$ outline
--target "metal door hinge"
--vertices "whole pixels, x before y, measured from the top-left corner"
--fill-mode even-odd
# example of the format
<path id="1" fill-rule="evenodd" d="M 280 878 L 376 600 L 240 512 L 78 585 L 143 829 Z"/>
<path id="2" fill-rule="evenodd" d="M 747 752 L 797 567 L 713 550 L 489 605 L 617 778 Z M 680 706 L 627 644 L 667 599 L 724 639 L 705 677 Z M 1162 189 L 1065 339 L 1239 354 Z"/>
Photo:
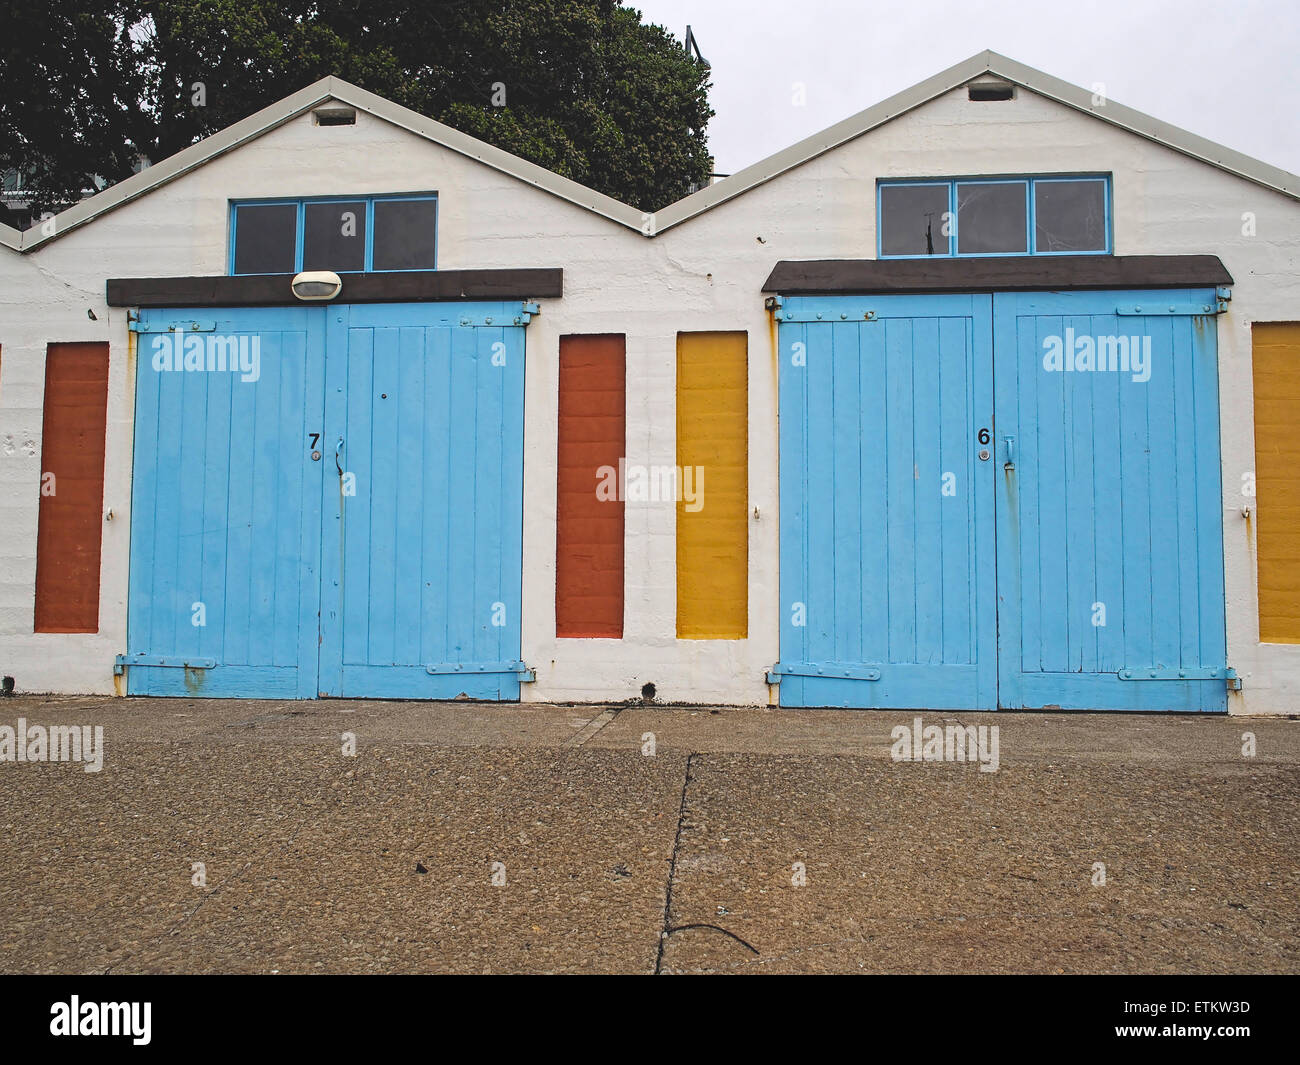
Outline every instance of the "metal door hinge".
<path id="1" fill-rule="evenodd" d="M 123 675 L 126 666 L 143 666 L 169 668 L 204 669 L 216 668 L 216 659 L 184 656 L 171 656 L 141 654 L 117 655 L 114 664 L 114 675 Z"/>
<path id="2" fill-rule="evenodd" d="M 1233 680 L 1240 686 L 1235 670 L 1227 667 L 1173 667 L 1169 668 L 1153 668 L 1123 669 L 1118 671 L 1117 676 L 1120 681 L 1180 681 L 1225 680 L 1231 688 Z"/>
<path id="3" fill-rule="evenodd" d="M 127 323 L 129 331 L 140 333 L 192 332 L 214 332 L 216 327 L 216 320 L 200 320 L 180 321 L 165 323 L 156 322 L 147 324 L 139 320 L 132 320 Z"/>
<path id="4" fill-rule="evenodd" d="M 771 684 L 779 684 L 782 676 L 822 678 L 827 679 L 849 679 L 867 681 L 878 681 L 882 675 L 879 668 L 861 665 L 833 663 L 790 663 L 778 662 L 766 673 L 766 683 Z"/>
<path id="5" fill-rule="evenodd" d="M 524 683 L 534 682 L 536 678 L 534 670 L 521 661 L 462 663 L 444 663 L 425 666 L 428 675 L 480 674 L 514 674 Z"/>

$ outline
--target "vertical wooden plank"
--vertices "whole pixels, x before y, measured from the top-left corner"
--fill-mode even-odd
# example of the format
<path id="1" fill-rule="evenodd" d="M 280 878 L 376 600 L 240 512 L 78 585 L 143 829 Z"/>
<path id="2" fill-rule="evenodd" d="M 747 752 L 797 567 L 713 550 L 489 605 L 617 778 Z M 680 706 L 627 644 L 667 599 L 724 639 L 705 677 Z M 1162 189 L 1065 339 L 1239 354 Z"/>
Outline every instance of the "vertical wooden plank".
<path id="1" fill-rule="evenodd" d="M 1066 454 L 1066 558 L 1067 580 L 1064 602 L 1067 640 L 1066 665 L 1070 672 L 1096 672 L 1096 641 L 1090 605 L 1096 601 L 1095 508 L 1091 493 L 1096 440 L 1093 421 L 1092 382 L 1096 372 L 1065 373 L 1067 394 L 1065 436 Z M 1107 315 L 1079 319 L 1086 334 L 1094 338 L 1113 333 L 1117 319 Z"/>
<path id="2" fill-rule="evenodd" d="M 748 607 L 747 388 L 747 334 L 740 332 L 678 333 L 677 354 L 677 465 L 684 471 L 694 467 L 697 491 L 703 473 L 702 492 L 694 504 L 680 498 L 677 504 L 677 637 L 682 638 L 745 639 Z"/>
<path id="3" fill-rule="evenodd" d="M 1040 539 L 1038 554 L 1041 671 L 1064 672 L 1069 670 L 1067 615 L 1068 571 L 1067 567 L 1068 535 L 1067 512 L 1066 399 L 1068 373 L 1043 370 L 1040 361 L 1037 415 L 1039 525 Z M 1040 338 L 1034 356 L 1041 359 L 1042 338 L 1051 334 L 1067 338 L 1066 330 L 1073 329 L 1076 335 L 1087 332 L 1087 318 L 1071 317 L 1039 319 Z M 1026 464 L 1017 461 L 1017 472 Z"/>
<path id="4" fill-rule="evenodd" d="M 42 491 L 39 503 L 34 632 L 98 632 L 98 626 L 109 345 L 104 342 L 49 344 L 47 354 L 41 455 Z M 50 481 L 45 475 L 53 475 L 52 493 L 45 487 Z"/>
<path id="5" fill-rule="evenodd" d="M 452 380 L 451 329 L 440 326 L 425 329 L 426 365 L 424 411 L 425 429 L 422 534 L 423 548 L 421 567 L 422 592 L 421 635 L 421 659 L 426 665 L 448 661 L 446 642 L 448 604 L 446 574 L 450 513 L 447 507 L 450 465 L 453 453 L 450 423 L 454 409 L 449 384 Z"/>
<path id="6" fill-rule="evenodd" d="M 372 377 L 375 353 L 374 328 L 350 325 L 346 337 L 346 396 L 347 418 L 340 461 L 345 475 L 352 474 L 354 495 L 345 495 L 336 468 L 334 480 L 335 491 L 340 493 L 342 549 L 341 598 L 342 664 L 364 664 L 369 661 L 371 576 L 371 516 L 376 490 L 371 442 L 372 424 Z"/>
<path id="7" fill-rule="evenodd" d="M 832 590 L 834 609 L 834 624 L 828 661 L 856 663 L 861 661 L 862 645 L 863 585 L 862 562 L 863 530 L 861 526 L 862 460 L 858 400 L 860 389 L 859 324 L 846 321 L 820 327 L 831 334 L 831 389 L 834 479 L 827 524 L 833 526 Z"/>
<path id="8" fill-rule="evenodd" d="M 421 575 L 424 539 L 421 526 L 422 508 L 415 505 L 424 484 L 425 438 L 426 425 L 423 407 L 426 389 L 425 329 L 409 326 L 401 328 L 397 340 L 397 394 L 389 394 L 387 411 L 396 423 L 397 449 L 394 457 L 396 518 L 394 584 L 395 630 L 393 636 L 393 657 L 396 664 L 422 665 L 420 654 L 422 612 Z"/>
<path id="9" fill-rule="evenodd" d="M 472 644 L 468 649 L 472 662 L 502 662 L 503 635 L 513 622 L 511 605 L 504 596 L 502 546 L 503 435 L 504 431 L 503 404 L 506 376 L 511 372 L 504 329 L 481 326 L 473 330 L 477 345 L 476 415 L 479 432 L 476 456 L 474 533 L 471 544 L 466 545 L 474 576 L 474 597 L 477 613 Z"/>
<path id="10" fill-rule="evenodd" d="M 1196 353 L 1193 334 L 1197 330 L 1191 319 L 1181 318 L 1174 321 L 1176 339 L 1172 369 L 1172 392 L 1174 439 L 1172 450 L 1175 457 L 1175 519 L 1179 540 L 1177 560 L 1178 601 L 1182 606 L 1178 664 L 1187 666 L 1200 665 L 1201 649 L 1199 550 L 1205 534 L 1199 527 L 1197 513 L 1199 486 L 1198 468 L 1203 456 L 1196 430 Z"/>
<path id="11" fill-rule="evenodd" d="M 367 665 L 396 665 L 395 650 L 397 563 L 397 516 L 400 510 L 399 453 L 399 328 L 387 327 L 368 330 L 372 340 L 371 379 L 368 394 L 356 396 L 357 407 L 368 406 L 369 440 L 362 442 L 368 453 L 364 465 L 356 469 L 359 478 L 369 481 L 366 496 L 370 524 L 369 547 L 369 591 L 366 603 L 356 603 L 357 611 L 365 610 L 369 626 L 366 657 L 358 661 Z"/>
<path id="12" fill-rule="evenodd" d="M 470 660 L 475 630 L 489 622 L 491 603 L 476 598 L 473 552 L 475 517 L 477 453 L 480 442 L 480 428 L 477 421 L 478 354 L 476 328 L 454 327 L 451 331 L 451 422 L 447 505 L 449 510 L 448 552 L 445 560 L 444 579 L 447 585 L 447 607 L 444 622 L 446 635 L 443 662 Z"/>
<path id="13" fill-rule="evenodd" d="M 941 646 L 938 660 L 947 663 L 974 663 L 974 612 L 977 604 L 974 539 L 976 524 L 973 454 L 977 444 L 977 427 L 973 424 L 974 400 L 972 388 L 971 321 L 952 318 L 941 319 L 935 382 L 938 390 L 939 452 L 939 482 L 937 490 L 940 500 L 938 566 L 941 577 Z M 953 495 L 943 495 L 947 475 L 952 474 Z"/>
<path id="14" fill-rule="evenodd" d="M 1191 363 L 1194 368 L 1196 405 L 1195 437 L 1197 441 L 1196 458 L 1196 542 L 1199 602 L 1198 619 L 1201 656 L 1199 664 L 1216 666 L 1227 665 L 1225 583 L 1223 537 L 1224 499 L 1222 485 L 1217 337 L 1217 317 L 1193 316 L 1191 323 Z M 1202 705 L 1206 709 L 1226 709 L 1227 694 L 1224 688 L 1211 684 L 1212 698 L 1207 695 Z M 1296 487 L 1295 466 L 1290 466 L 1291 484 Z M 1296 432 L 1294 412 L 1290 431 Z M 1298 600 L 1293 592 L 1290 601 L 1293 606 Z"/>
<path id="15" fill-rule="evenodd" d="M 296 509 L 286 504 L 293 497 L 285 490 L 286 471 L 281 461 L 282 440 L 293 433 L 294 423 L 280 420 L 280 384 L 286 365 L 292 361 L 296 337 L 284 331 L 262 334 L 260 376 L 256 383 L 242 382 L 238 386 L 252 391 L 254 400 L 254 432 L 253 525 L 256 535 L 251 547 L 250 564 L 250 598 L 248 663 L 256 665 L 273 665 L 275 660 L 276 618 L 275 606 L 279 572 L 277 545 L 281 523 L 297 521 Z M 296 580 L 285 583 L 286 590 L 296 591 Z"/>
<path id="16" fill-rule="evenodd" d="M 887 526 L 885 532 L 889 550 L 887 615 L 890 636 L 888 662 L 893 663 L 916 663 L 916 555 L 914 425 L 914 321 L 909 318 L 885 320 L 886 342 L 885 390 L 888 398 L 886 410 L 886 432 Z"/>
<path id="17" fill-rule="evenodd" d="M 249 629 L 250 597 L 254 551 L 253 527 L 255 519 L 253 504 L 254 483 L 267 473 L 257 468 L 254 450 L 255 436 L 255 396 L 260 383 L 243 382 L 233 374 L 186 374 L 187 378 L 207 378 L 230 382 L 230 418 L 228 500 L 228 520 L 225 564 L 224 664 L 249 664 L 251 645 Z M 198 457 L 183 442 L 182 459 L 182 478 Z M 265 337 L 271 329 L 263 328 L 253 333 Z M 186 579 L 185 562 L 182 558 L 181 583 Z M 189 606 L 182 597 L 182 606 Z"/>
<path id="18" fill-rule="evenodd" d="M 596 494 L 601 469 L 618 471 L 626 452 L 626 363 L 624 335 L 562 335 L 559 348 L 555 617 L 557 638 L 623 638 L 625 504 L 621 493 Z"/>
<path id="19" fill-rule="evenodd" d="M 889 398 L 881 384 L 886 381 L 886 333 L 889 323 L 880 321 L 857 325 L 861 357 L 859 388 L 861 447 L 861 527 L 863 532 L 862 559 L 863 616 L 861 640 L 863 663 L 891 662 L 889 645 L 890 565 L 888 525 L 888 424 Z"/>
<path id="20" fill-rule="evenodd" d="M 801 603 L 806 610 L 807 537 L 808 525 L 807 469 L 808 373 L 806 354 L 809 328 L 805 323 L 781 323 L 770 327 L 776 330 L 779 384 L 780 604 L 780 657 L 783 662 L 807 662 L 806 627 L 799 612 Z M 781 705 L 801 705 L 804 697 L 802 678 L 791 676 L 783 679 L 780 685 Z"/>
<path id="21" fill-rule="evenodd" d="M 1152 539 L 1151 529 L 1149 392 L 1131 378 L 1120 381 L 1120 412 L 1122 468 L 1120 484 L 1124 579 L 1124 599 L 1121 615 L 1124 632 L 1124 664 L 1130 668 L 1153 665 Z M 1144 319 L 1133 317 L 1129 327 L 1133 335 L 1145 334 L 1147 324 Z"/>
<path id="22" fill-rule="evenodd" d="M 1187 319 L 1163 317 L 1143 320 L 1145 334 L 1151 337 L 1150 377 L 1146 382 L 1122 381 L 1120 386 L 1146 392 L 1148 400 L 1150 533 L 1151 598 L 1153 606 L 1152 629 L 1152 665 L 1166 668 L 1180 665 L 1181 630 L 1189 617 L 1196 618 L 1198 603 L 1180 603 L 1178 560 L 1183 551 L 1194 556 L 1195 528 L 1181 529 L 1177 517 L 1177 467 L 1184 462 L 1195 462 L 1195 449 L 1180 455 L 1176 448 L 1173 377 L 1175 361 L 1193 359 L 1191 344 L 1175 344 L 1175 331 L 1187 329 Z"/>
<path id="23" fill-rule="evenodd" d="M 1255 422 L 1256 540 L 1258 563 L 1260 640 L 1271 643 L 1300 643 L 1300 323 L 1256 323 L 1252 329 L 1252 349 Z"/>
<path id="24" fill-rule="evenodd" d="M 1125 385 L 1118 372 L 1092 373 L 1094 422 L 1093 467 L 1091 490 L 1094 511 L 1096 574 L 1094 603 L 1102 603 L 1105 609 L 1105 624 L 1094 626 L 1096 671 L 1114 673 L 1125 667 L 1123 633 L 1124 574 L 1120 486 L 1123 472 L 1122 439 L 1120 425 L 1120 395 Z"/>
<path id="25" fill-rule="evenodd" d="M 158 490 L 157 442 L 159 438 L 161 383 L 161 375 L 153 371 L 149 361 L 153 354 L 147 334 L 137 337 L 136 392 L 135 403 L 129 573 L 127 652 L 140 652 L 148 649 L 152 620 L 151 609 L 156 568 L 156 514 Z"/>
<path id="26" fill-rule="evenodd" d="M 916 605 L 916 662 L 929 665 L 942 663 L 942 490 L 940 458 L 940 319 L 917 317 L 913 329 L 913 356 L 915 369 L 912 400 L 913 418 L 912 476 L 917 545 L 915 601 Z"/>
<path id="27" fill-rule="evenodd" d="M 808 566 L 807 572 L 806 635 L 808 662 L 833 662 L 837 619 L 835 615 L 835 541 L 834 536 L 835 454 L 832 326 L 826 323 L 809 323 L 807 331 L 808 422 L 807 427 L 807 517 L 806 535 Z"/>

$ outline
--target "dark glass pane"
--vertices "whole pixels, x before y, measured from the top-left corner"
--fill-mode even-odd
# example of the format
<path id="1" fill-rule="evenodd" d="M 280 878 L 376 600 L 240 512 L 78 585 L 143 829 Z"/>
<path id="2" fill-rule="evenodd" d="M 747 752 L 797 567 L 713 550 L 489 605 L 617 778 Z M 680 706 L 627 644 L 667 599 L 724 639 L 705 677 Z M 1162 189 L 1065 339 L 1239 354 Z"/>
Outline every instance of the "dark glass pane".
<path id="1" fill-rule="evenodd" d="M 947 185 L 886 185 L 881 187 L 881 255 L 946 255 L 950 253 L 949 238 L 945 233 L 944 215 L 949 209 L 949 191 Z"/>
<path id="2" fill-rule="evenodd" d="M 307 203 L 304 208 L 304 247 L 303 270 L 361 271 L 365 268 L 366 212 L 364 200 L 326 203 Z"/>
<path id="3" fill-rule="evenodd" d="M 388 270 L 433 270 L 435 263 L 435 242 L 436 200 L 403 200 L 399 201 L 375 201 L 374 210 L 373 268 L 377 271 Z"/>
<path id="4" fill-rule="evenodd" d="M 237 206 L 236 210 L 234 274 L 294 273 L 296 249 L 297 207 L 293 204 L 257 204 Z"/>
<path id="5" fill-rule="evenodd" d="M 957 183 L 957 229 L 959 254 L 995 254 L 1027 251 L 1027 184 L 1023 182 L 1004 183 Z"/>
<path id="6" fill-rule="evenodd" d="M 1035 181 L 1035 251 L 1040 252 L 1106 251 L 1105 184 L 1104 180 L 1085 180 Z"/>

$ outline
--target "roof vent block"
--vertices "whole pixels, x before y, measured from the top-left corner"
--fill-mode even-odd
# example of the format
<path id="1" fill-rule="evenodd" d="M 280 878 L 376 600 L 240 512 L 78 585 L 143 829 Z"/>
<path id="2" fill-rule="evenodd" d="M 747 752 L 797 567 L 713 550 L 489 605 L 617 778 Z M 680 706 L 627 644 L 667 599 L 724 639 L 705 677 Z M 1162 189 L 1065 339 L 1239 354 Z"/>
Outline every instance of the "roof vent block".
<path id="1" fill-rule="evenodd" d="M 967 85 L 969 100 L 979 102 L 1007 101 L 1015 98 L 1015 87 L 1012 83 L 990 80 Z"/>
<path id="2" fill-rule="evenodd" d="M 356 109 L 350 106 L 338 105 L 328 105 L 313 110 L 314 124 L 320 126 L 356 125 Z"/>

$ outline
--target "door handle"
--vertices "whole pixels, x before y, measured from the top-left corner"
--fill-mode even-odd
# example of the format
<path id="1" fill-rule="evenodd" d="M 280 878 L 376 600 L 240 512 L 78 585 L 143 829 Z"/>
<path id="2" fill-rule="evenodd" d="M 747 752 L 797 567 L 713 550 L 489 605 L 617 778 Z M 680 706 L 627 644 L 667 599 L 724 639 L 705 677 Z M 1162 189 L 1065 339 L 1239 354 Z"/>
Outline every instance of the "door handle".
<path id="1" fill-rule="evenodd" d="M 1005 436 L 1004 439 L 1006 450 L 1006 461 L 1003 468 L 1009 469 L 1013 469 L 1015 465 L 1015 461 L 1014 450 L 1015 440 L 1014 436 Z"/>
<path id="2" fill-rule="evenodd" d="M 336 468 L 341 477 L 343 471 L 340 460 L 340 455 L 344 445 L 344 438 L 340 437 L 337 443 L 334 453 Z"/>

